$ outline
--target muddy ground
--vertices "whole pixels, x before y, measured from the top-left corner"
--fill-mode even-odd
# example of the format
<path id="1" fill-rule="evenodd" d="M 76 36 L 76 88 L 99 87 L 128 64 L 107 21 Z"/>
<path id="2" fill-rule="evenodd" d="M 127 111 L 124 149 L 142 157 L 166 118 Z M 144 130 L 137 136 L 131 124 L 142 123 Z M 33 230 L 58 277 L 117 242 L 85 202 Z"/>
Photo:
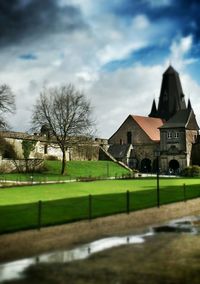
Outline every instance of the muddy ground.
<path id="1" fill-rule="evenodd" d="M 163 283 L 193 283 L 195 284 L 200 282 L 200 237 L 186 234 L 159 234 L 153 237 L 148 237 L 148 240 L 143 244 L 138 244 L 123 246 L 98 253 L 83 261 L 76 261 L 72 263 L 62 264 L 40 264 L 30 267 L 27 271 L 27 278 L 10 282 L 8 283 L 77 283 L 107 283 L 111 284 L 130 283 Z M 180 203 L 163 206 L 160 208 L 149 209 L 132 213 L 128 215 L 122 214 L 109 217 L 96 219 L 90 222 L 86 221 L 43 229 L 40 231 L 29 231 L 5 235 L 0 236 L 0 261 L 3 262 L 32 256 L 51 251 L 71 248 L 84 243 L 107 236 L 139 233 L 149 226 L 153 225 L 157 225 L 172 219 L 190 215 L 200 215 L 200 199 L 196 199 L 185 203 Z"/>

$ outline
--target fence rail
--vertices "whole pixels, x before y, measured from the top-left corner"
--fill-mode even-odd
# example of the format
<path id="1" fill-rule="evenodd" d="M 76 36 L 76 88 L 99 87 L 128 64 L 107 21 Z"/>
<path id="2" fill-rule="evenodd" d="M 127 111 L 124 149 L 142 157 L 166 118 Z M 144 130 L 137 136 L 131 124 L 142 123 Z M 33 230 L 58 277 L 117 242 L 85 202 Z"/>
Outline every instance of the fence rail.
<path id="1" fill-rule="evenodd" d="M 100 195 L 91 195 L 74 198 L 70 198 L 50 201 L 39 201 L 35 203 L 6 206 L 0 206 L 0 233 L 12 232 L 24 229 L 29 229 L 36 228 L 39 230 L 45 226 L 60 224 L 81 220 L 91 220 L 94 218 L 120 213 L 129 213 L 134 211 L 158 206 L 157 202 L 158 202 L 156 190 L 132 191 L 127 190 L 123 193 L 108 194 Z M 160 191 L 160 196 L 159 205 L 167 204 L 175 202 L 185 201 L 195 198 L 200 197 L 200 186 L 192 187 L 184 185 L 182 187 L 170 188 L 162 188 Z"/>

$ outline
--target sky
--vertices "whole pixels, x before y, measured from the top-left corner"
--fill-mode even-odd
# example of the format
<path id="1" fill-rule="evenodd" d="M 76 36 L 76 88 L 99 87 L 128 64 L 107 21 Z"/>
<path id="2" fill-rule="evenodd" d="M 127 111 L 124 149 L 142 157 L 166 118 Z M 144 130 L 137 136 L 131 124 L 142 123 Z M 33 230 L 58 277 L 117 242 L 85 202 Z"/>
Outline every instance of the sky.
<path id="1" fill-rule="evenodd" d="M 186 100 L 190 99 L 198 121 L 200 125 L 200 22 L 200 1 L 194 0 L 90 0 L 0 0 L 0 84 L 9 84 L 16 96 L 16 113 L 7 117 L 13 131 L 28 131 L 31 126 L 31 116 L 34 105 L 40 93 L 44 87 L 58 86 L 71 83 L 79 90 L 83 92 L 91 102 L 97 130 L 96 136 L 103 138 L 109 138 L 126 118 L 130 114 L 147 116 L 150 112 L 153 99 L 159 100 L 162 75 L 170 64 L 178 71 L 181 81 Z"/>

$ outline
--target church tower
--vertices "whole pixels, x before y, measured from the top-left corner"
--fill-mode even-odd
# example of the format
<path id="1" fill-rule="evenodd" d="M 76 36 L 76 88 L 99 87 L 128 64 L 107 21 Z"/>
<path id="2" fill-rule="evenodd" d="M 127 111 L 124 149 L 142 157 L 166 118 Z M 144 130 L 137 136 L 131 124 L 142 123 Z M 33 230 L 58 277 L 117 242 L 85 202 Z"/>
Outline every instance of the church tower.
<path id="1" fill-rule="evenodd" d="M 184 96 L 178 72 L 171 66 L 169 66 L 167 70 L 164 72 L 162 82 L 157 112 L 154 105 L 155 103 L 154 101 L 153 104 L 151 112 L 149 115 L 151 117 L 157 117 L 163 119 L 167 121 L 175 114 L 180 110 L 182 110 L 186 109 L 186 105 Z"/>

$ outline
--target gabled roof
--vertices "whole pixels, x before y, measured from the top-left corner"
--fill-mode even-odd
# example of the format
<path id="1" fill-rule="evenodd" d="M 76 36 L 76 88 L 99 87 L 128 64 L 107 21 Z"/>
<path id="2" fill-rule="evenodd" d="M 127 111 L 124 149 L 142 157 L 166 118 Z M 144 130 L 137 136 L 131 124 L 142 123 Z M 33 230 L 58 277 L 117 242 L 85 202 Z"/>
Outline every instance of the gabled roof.
<path id="1" fill-rule="evenodd" d="M 184 109 L 186 110 L 181 110 L 177 112 L 174 116 L 167 121 L 164 125 L 160 127 L 161 129 L 172 128 L 184 128 L 194 130 L 198 130 L 199 128 L 197 123 L 196 120 L 194 113 L 192 109 Z"/>
<path id="2" fill-rule="evenodd" d="M 160 141 L 160 133 L 159 129 L 163 124 L 164 122 L 165 121 L 159 118 L 147 117 L 143 116 L 131 115 L 131 116 L 140 127 L 148 136 L 151 140 L 156 141 Z"/>

